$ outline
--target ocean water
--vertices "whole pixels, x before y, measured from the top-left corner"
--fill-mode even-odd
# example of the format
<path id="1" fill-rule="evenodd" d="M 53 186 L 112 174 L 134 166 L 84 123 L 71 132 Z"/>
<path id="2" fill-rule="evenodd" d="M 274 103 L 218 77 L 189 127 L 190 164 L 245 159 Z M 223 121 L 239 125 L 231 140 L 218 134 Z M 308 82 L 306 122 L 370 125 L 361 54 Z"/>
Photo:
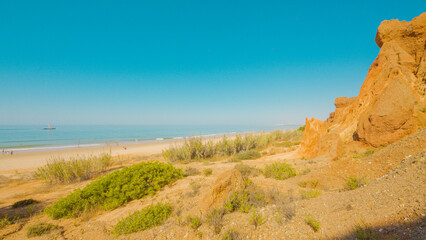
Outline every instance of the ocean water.
<path id="1" fill-rule="evenodd" d="M 294 129 L 299 126 L 268 126 L 264 125 L 252 126 L 241 126 L 221 125 L 215 126 L 211 125 L 189 126 L 173 126 L 169 125 L 165 126 L 149 126 L 145 125 L 131 126 L 112 126 L 74 125 L 54 126 L 56 130 L 45 130 L 43 126 L 31 125 L 33 126 L 24 126 L 0 125 L 0 149 L 5 149 L 9 151 L 20 152 L 43 151 L 63 149 L 82 148 L 106 146 L 109 144 L 133 144 L 145 142 L 168 141 L 193 136 L 203 136 L 210 137 L 228 135 L 239 133 L 256 132 L 265 131 Z"/>

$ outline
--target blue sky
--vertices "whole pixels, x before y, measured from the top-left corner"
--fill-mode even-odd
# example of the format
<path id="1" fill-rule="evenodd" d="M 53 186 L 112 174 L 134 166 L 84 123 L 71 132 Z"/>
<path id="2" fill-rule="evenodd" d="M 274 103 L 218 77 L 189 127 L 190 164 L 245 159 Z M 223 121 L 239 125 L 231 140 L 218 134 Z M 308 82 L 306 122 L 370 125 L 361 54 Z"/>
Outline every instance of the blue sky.
<path id="1" fill-rule="evenodd" d="M 325 119 L 334 108 L 334 98 L 341 96 L 356 96 L 370 66 L 379 51 L 374 41 L 378 25 L 385 19 L 411 20 L 426 9 L 423 1 L 275 1 L 71 1 L 17 1 L 0 1 L 0 124 L 109 124 L 257 124 L 304 123 L 305 116 Z"/>

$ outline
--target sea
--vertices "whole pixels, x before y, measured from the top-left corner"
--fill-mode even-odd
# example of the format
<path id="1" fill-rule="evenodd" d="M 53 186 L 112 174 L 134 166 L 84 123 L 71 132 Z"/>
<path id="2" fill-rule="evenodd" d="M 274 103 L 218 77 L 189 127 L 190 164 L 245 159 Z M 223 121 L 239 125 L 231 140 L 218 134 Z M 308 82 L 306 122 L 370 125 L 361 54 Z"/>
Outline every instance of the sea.
<path id="1" fill-rule="evenodd" d="M 128 125 L 124 126 L 114 125 L 63 125 L 53 126 L 55 130 L 49 130 L 43 129 L 48 126 L 34 125 L 0 125 L 0 150 L 11 151 L 15 153 L 45 151 L 99 147 L 123 144 L 127 145 L 145 143 L 167 141 L 173 141 L 190 137 L 198 136 L 207 137 L 216 137 L 226 135 L 233 135 L 241 133 L 259 132 L 266 131 L 295 129 L 299 127 L 295 125 L 289 126 L 267 125 L 163 125 Z"/>

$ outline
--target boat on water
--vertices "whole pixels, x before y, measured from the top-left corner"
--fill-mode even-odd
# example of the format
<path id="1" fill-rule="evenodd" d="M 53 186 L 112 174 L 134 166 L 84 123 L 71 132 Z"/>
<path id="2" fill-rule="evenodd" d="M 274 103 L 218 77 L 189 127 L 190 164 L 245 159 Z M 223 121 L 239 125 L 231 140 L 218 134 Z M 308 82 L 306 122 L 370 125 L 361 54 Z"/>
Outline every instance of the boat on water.
<path id="1" fill-rule="evenodd" d="M 55 127 L 51 127 L 49 122 L 48 126 L 43 128 L 45 130 L 55 130 L 56 128 Z"/>

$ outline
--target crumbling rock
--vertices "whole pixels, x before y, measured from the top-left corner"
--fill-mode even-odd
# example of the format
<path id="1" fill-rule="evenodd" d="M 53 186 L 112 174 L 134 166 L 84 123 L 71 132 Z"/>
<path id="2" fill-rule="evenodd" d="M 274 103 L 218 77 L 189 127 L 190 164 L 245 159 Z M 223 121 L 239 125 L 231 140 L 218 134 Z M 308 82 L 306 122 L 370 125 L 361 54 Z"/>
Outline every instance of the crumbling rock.
<path id="1" fill-rule="evenodd" d="M 360 141 L 375 147 L 385 146 L 413 133 L 426 126 L 426 105 L 425 101 L 426 85 L 426 12 L 409 22 L 396 20 L 384 21 L 380 24 L 376 36 L 376 43 L 381 48 L 379 54 L 370 67 L 366 78 L 357 97 L 349 98 L 341 97 L 336 99 L 335 103 L 336 109 L 321 127 L 321 131 L 305 131 L 301 145 L 300 153 L 310 157 L 323 156 L 335 157 L 335 153 L 331 154 L 328 150 L 335 152 L 341 142 Z M 338 145 L 325 148 L 331 143 Z M 312 123 L 307 119 L 306 126 Z M 325 133 L 323 129 L 331 131 Z"/>

